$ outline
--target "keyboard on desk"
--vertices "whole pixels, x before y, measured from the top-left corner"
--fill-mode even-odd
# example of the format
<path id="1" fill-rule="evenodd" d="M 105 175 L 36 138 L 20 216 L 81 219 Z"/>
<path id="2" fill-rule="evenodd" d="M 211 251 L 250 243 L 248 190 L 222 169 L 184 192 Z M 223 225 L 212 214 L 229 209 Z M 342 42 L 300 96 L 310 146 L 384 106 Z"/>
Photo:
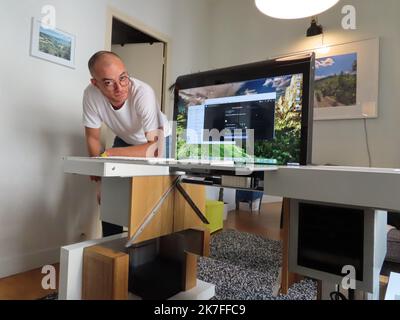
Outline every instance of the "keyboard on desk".
<path id="1" fill-rule="evenodd" d="M 226 160 L 214 160 L 196 159 L 186 159 L 182 160 L 177 160 L 178 165 L 179 164 L 183 164 L 192 165 L 190 164 L 199 165 L 203 165 L 222 166 L 233 166 L 235 165 L 234 161 Z"/>
<path id="2" fill-rule="evenodd" d="M 171 164 L 194 165 L 201 165 L 222 166 L 233 166 L 235 165 L 234 161 L 226 160 L 216 160 L 194 159 L 183 159 L 179 160 L 172 158 L 159 158 L 131 157 L 117 156 L 115 157 L 109 157 L 105 158 L 101 157 L 96 157 L 93 159 L 108 160 L 116 160 L 131 161 L 149 163 Z"/>
<path id="3" fill-rule="evenodd" d="M 133 161 L 137 162 L 154 163 L 169 163 L 173 162 L 176 163 L 176 159 L 170 158 L 153 158 L 147 157 L 149 158 L 143 157 L 131 157 L 117 156 L 115 157 L 106 157 L 108 158 L 100 157 L 94 157 L 94 159 L 107 160 L 114 160 Z"/>

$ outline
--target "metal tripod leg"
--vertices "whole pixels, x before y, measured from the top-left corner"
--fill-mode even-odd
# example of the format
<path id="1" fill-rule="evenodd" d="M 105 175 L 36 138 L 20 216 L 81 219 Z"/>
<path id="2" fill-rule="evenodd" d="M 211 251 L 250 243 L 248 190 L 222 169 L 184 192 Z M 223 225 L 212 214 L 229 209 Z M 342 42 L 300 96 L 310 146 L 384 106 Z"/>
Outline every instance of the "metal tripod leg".
<path id="1" fill-rule="evenodd" d="M 187 202 L 191 207 L 196 214 L 201 220 L 203 223 L 208 224 L 210 223 L 193 201 L 181 185 L 181 184 L 179 181 L 176 185 L 177 189 L 181 194 Z"/>

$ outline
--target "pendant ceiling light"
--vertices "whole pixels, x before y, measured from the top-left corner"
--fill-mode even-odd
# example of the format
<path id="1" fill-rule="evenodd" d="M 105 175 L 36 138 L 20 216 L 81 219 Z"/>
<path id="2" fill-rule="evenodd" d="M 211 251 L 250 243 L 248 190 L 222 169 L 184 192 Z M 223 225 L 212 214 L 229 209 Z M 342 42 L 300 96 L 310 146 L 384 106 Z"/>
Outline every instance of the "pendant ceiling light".
<path id="1" fill-rule="evenodd" d="M 269 16 L 280 19 L 296 19 L 309 17 L 317 15 L 329 9 L 339 2 L 339 0 L 255 0 L 256 5 L 259 10 L 263 13 Z"/>

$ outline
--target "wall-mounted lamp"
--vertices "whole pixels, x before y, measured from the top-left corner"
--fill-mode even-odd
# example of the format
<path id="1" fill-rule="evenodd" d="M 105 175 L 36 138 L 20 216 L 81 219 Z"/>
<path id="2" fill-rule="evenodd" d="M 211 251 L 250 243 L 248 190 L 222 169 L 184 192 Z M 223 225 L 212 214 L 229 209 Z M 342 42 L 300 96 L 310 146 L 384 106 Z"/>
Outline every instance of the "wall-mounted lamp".
<path id="1" fill-rule="evenodd" d="M 310 17 L 315 16 L 329 9 L 339 2 L 339 0 L 255 0 L 255 3 L 258 9 L 263 13 L 269 16 L 280 19 L 296 19 Z"/>
<path id="2" fill-rule="evenodd" d="M 311 37 L 316 36 L 322 34 L 323 34 L 323 29 L 322 25 L 319 25 L 316 17 L 314 17 L 311 22 L 311 26 L 308 28 L 306 33 L 307 37 Z"/>

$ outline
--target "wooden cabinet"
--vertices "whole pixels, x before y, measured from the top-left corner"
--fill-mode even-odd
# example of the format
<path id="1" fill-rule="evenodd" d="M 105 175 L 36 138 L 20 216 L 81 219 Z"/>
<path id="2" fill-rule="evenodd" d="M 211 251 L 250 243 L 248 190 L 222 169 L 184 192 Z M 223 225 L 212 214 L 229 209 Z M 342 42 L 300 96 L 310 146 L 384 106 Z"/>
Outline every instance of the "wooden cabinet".
<path id="1" fill-rule="evenodd" d="M 111 223 L 128 227 L 130 238 L 134 235 L 151 212 L 163 195 L 174 182 L 177 177 L 173 176 L 151 176 L 147 177 L 121 178 L 103 178 L 101 189 L 102 196 L 101 199 L 101 220 Z M 199 228 L 203 227 L 203 223 L 178 191 L 174 189 L 165 200 L 155 216 L 136 240 L 135 243 L 141 242 L 191 228 Z M 182 186 L 203 214 L 205 214 L 205 186 L 197 185 L 182 184 Z"/>

